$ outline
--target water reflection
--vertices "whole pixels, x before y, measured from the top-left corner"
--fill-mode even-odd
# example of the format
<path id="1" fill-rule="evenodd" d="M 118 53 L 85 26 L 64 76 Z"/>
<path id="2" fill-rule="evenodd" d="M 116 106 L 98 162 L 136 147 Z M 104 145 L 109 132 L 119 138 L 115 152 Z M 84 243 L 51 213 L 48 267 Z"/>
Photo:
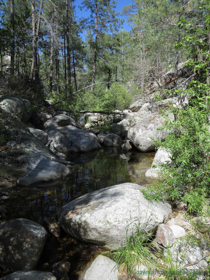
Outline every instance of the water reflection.
<path id="1" fill-rule="evenodd" d="M 95 151 L 91 154 L 85 154 L 79 155 L 76 159 L 75 155 L 71 157 L 71 161 L 75 163 L 83 163 L 83 164 L 72 166 L 72 174 L 64 180 L 46 184 L 37 184 L 32 187 L 15 187 L 10 198 L 11 212 L 7 214 L 12 218 L 23 217 L 39 222 L 46 217 L 50 217 L 55 216 L 58 210 L 64 205 L 70 201 L 86 193 L 120 183 L 129 182 L 137 183 L 143 185 L 151 183 L 151 180 L 146 180 L 144 175 L 146 171 L 150 166 L 154 157 L 154 153 L 146 153 L 130 152 L 126 154 L 115 148 L 109 148 L 103 150 Z"/>

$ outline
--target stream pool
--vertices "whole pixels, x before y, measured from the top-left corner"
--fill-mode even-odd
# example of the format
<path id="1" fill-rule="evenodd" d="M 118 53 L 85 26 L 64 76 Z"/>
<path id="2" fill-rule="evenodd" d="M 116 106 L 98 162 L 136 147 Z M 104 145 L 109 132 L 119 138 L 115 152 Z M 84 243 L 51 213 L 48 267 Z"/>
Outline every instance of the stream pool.
<path id="1" fill-rule="evenodd" d="M 90 153 L 78 154 L 69 157 L 69 160 L 75 164 L 72 167 L 72 172 L 70 176 L 64 180 L 45 184 L 36 184 L 31 187 L 20 187 L 16 186 L 12 188 L 10 199 L 5 204 L 7 211 L 7 220 L 14 218 L 25 218 L 37 222 L 45 227 L 49 233 L 49 237 L 46 244 L 37 268 L 39 270 L 53 271 L 52 267 L 56 262 L 63 261 L 68 262 L 72 265 L 68 274 L 70 280 L 78 280 L 80 272 L 99 254 L 104 250 L 96 245 L 83 243 L 72 238 L 62 231 L 57 223 L 57 213 L 62 206 L 76 198 L 82 195 L 95 190 L 126 182 L 136 183 L 142 185 L 152 184 L 153 180 L 146 179 L 144 175 L 147 169 L 151 166 L 155 153 L 142 153 L 134 151 L 124 153 L 118 149 L 112 147 L 94 151 Z M 5 275 L 4 271 L 0 272 L 0 276 Z"/>

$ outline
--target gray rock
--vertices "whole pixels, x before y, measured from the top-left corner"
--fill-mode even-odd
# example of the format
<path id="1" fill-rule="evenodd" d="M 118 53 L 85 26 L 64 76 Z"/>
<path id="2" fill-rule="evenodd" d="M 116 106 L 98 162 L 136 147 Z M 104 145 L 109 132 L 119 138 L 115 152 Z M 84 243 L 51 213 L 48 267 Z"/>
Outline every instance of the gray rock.
<path id="1" fill-rule="evenodd" d="M 203 271 L 207 268 L 208 264 L 207 260 L 204 258 L 204 254 L 202 250 L 198 245 L 194 244 L 190 244 L 185 240 L 182 241 L 178 239 L 177 240 L 171 248 L 165 249 L 164 254 L 167 258 L 168 257 L 173 260 L 174 265 L 178 268 L 180 269 L 184 268 L 189 271 L 196 270 L 196 271 L 200 270 L 204 270 Z M 204 279 L 206 278 L 201 278 Z"/>
<path id="2" fill-rule="evenodd" d="M 51 140 L 54 147 L 57 151 L 61 153 L 80 152 L 85 152 L 100 148 L 100 145 L 98 141 L 96 136 L 92 133 L 82 130 L 79 127 L 76 123 L 73 118 L 72 118 L 63 114 L 56 116 L 51 120 L 45 123 L 45 129 L 48 134 L 48 139 Z"/>
<path id="3" fill-rule="evenodd" d="M 29 101 L 25 99 L 22 99 L 22 98 L 15 95 L 8 95 L 4 94 L 6 95 L 0 95 L 0 107 L 3 112 L 7 112 L 7 113 L 16 115 L 19 119 L 25 122 L 26 122 L 30 119 L 31 115 L 31 105 Z"/>
<path id="4" fill-rule="evenodd" d="M 161 110 L 167 110 L 168 112 L 168 118 L 173 121 L 175 116 L 170 112 L 168 110 L 168 105 L 176 103 L 177 98 L 170 98 L 172 99 L 167 99 L 159 102 L 155 102 L 150 104 L 148 103 L 144 104 L 137 114 L 133 122 L 133 126 L 129 128 L 128 133 L 128 137 L 137 149 L 143 152 L 154 151 L 155 147 L 154 142 L 158 140 L 163 140 L 167 134 L 167 130 L 158 130 L 158 128 L 164 124 L 166 119 L 162 115 Z"/>
<path id="5" fill-rule="evenodd" d="M 30 133 L 29 140 L 23 141 L 19 146 L 18 151 L 20 155 L 18 155 L 16 160 L 20 165 L 27 173 L 35 168 L 39 163 L 42 159 L 52 160 L 57 161 L 56 157 L 52 155 L 46 147 L 33 136 Z"/>
<path id="6" fill-rule="evenodd" d="M 107 257 L 100 255 L 92 262 L 92 263 L 88 269 L 85 272 L 83 276 L 81 276 L 79 280 L 118 280 L 118 273 L 117 264 L 112 260 Z"/>
<path id="7" fill-rule="evenodd" d="M 15 219 L 0 224 L 0 266 L 8 270 L 12 271 L 25 270 L 29 270 L 34 269 L 40 257 L 47 238 L 47 233 L 44 228 L 40 225 L 36 223 L 26 219 Z"/>
<path id="8" fill-rule="evenodd" d="M 108 134 L 100 133 L 97 135 L 97 139 L 98 138 L 100 143 L 103 144 L 104 142 L 104 140 L 107 135 Z"/>
<path id="9" fill-rule="evenodd" d="M 186 234 L 185 229 L 177 225 L 172 225 L 168 227 L 172 230 L 172 231 L 175 238 L 177 238 L 184 237 Z"/>
<path id="10" fill-rule="evenodd" d="M 152 231 L 158 224 L 166 221 L 171 213 L 171 206 L 165 202 L 150 202 L 145 198 L 140 190 L 145 189 L 137 184 L 125 183 L 91 192 L 69 203 L 62 208 L 59 217 L 60 224 L 65 231 L 72 236 L 83 241 L 103 245 L 107 248 L 112 249 L 116 249 L 125 246 L 127 238 L 138 230 L 144 232 Z"/>
<path id="11" fill-rule="evenodd" d="M 169 247 L 173 245 L 175 241 L 175 237 L 171 228 L 168 226 L 164 224 L 160 224 L 158 227 L 156 235 L 156 242 L 164 246 L 165 247 Z"/>
<path id="12" fill-rule="evenodd" d="M 57 151 L 62 153 L 77 152 L 87 152 L 92 150 L 101 148 L 101 147 L 97 138 L 94 134 L 77 128 L 73 126 L 69 125 L 67 126 L 63 126 L 56 129 L 50 129 L 49 126 L 47 127 L 48 139 L 53 141 L 52 142 L 54 147 Z"/>
<path id="13" fill-rule="evenodd" d="M 35 271 L 28 271 L 26 272 L 22 271 L 17 271 L 19 272 L 15 272 L 0 279 L 3 280 L 56 280 L 56 278 L 53 274 L 49 272 Z"/>
<path id="14" fill-rule="evenodd" d="M 104 140 L 103 144 L 108 147 L 118 147 L 122 145 L 122 141 L 121 137 L 115 134 L 108 134 L 104 139 Z"/>
<path id="15" fill-rule="evenodd" d="M 47 133 L 39 129 L 35 129 L 35 128 L 30 127 L 28 128 L 29 130 L 34 136 L 35 137 L 42 143 L 45 145 L 46 144 L 48 140 L 48 136 Z"/>
<path id="16" fill-rule="evenodd" d="M 132 148 L 131 144 L 130 146 L 130 141 L 128 140 L 126 140 L 124 144 L 120 147 L 122 147 L 122 150 L 127 151 L 131 150 Z"/>
<path id="17" fill-rule="evenodd" d="M 28 186 L 34 183 L 39 182 L 46 182 L 51 180 L 55 180 L 66 176 L 69 175 L 70 171 L 68 167 L 60 163 L 51 161 L 46 159 L 42 159 L 34 169 L 29 172 L 26 176 L 19 178 L 17 182 L 19 185 Z"/>
<path id="18" fill-rule="evenodd" d="M 129 108 L 132 112 L 138 112 L 141 108 L 147 101 L 145 98 L 141 98 L 143 99 L 140 99 L 134 102 Z"/>
<path id="19" fill-rule="evenodd" d="M 152 163 L 152 167 L 145 173 L 145 177 L 148 178 L 157 178 L 159 177 L 159 173 L 161 170 L 161 164 L 171 163 L 171 153 L 161 148 L 159 148 L 155 155 L 154 159 Z"/>
<path id="20" fill-rule="evenodd" d="M 47 121 L 44 125 L 46 131 L 48 132 L 49 130 L 56 129 L 56 128 L 71 125 L 80 128 L 79 126 L 72 117 L 68 116 L 64 114 L 59 114 L 61 115 L 57 115 L 53 118 Z"/>

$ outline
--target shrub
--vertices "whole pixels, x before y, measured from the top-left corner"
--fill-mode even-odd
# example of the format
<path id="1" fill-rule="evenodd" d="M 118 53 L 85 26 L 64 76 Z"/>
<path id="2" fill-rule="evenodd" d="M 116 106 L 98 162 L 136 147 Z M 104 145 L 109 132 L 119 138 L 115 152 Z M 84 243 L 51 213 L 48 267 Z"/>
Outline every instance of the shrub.
<path id="1" fill-rule="evenodd" d="M 149 198 L 153 198 L 164 197 L 168 199 L 183 201 L 187 202 L 189 211 L 192 212 L 199 212 L 206 203 L 210 193 L 210 131 L 208 119 L 206 111 L 199 111 L 197 107 L 189 107 L 185 110 L 175 110 L 174 112 L 176 116 L 176 122 L 167 121 L 164 127 L 170 132 L 163 143 L 157 143 L 163 148 L 171 152 L 172 156 L 171 159 L 171 163 L 162 164 L 162 178 L 151 188 L 156 191 L 155 196 L 148 193 L 148 192 L 144 194 Z"/>

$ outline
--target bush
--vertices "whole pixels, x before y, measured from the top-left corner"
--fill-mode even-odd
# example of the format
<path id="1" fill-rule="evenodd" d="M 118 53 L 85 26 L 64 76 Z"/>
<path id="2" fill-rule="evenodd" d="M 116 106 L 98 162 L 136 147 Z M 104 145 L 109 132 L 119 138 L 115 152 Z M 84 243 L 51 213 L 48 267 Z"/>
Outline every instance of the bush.
<path id="1" fill-rule="evenodd" d="M 167 121 L 164 127 L 169 131 L 169 133 L 164 142 L 158 145 L 171 152 L 172 156 L 171 159 L 171 163 L 162 164 L 162 178 L 151 188 L 156 191 L 156 200 L 158 197 L 187 202 L 189 212 L 200 212 L 205 204 L 206 204 L 210 194 L 210 128 L 206 111 L 199 111 L 197 107 L 189 107 L 185 110 L 175 110 L 176 117 L 176 121 L 174 122 Z M 149 198 L 155 198 L 153 194 L 147 192 L 146 196 Z"/>
<path id="2" fill-rule="evenodd" d="M 106 92 L 105 93 L 103 104 L 103 109 L 106 110 L 122 110 L 129 106 L 130 102 L 132 101 L 132 97 L 131 96 L 123 86 L 117 83 L 114 83 L 108 91 Z"/>

